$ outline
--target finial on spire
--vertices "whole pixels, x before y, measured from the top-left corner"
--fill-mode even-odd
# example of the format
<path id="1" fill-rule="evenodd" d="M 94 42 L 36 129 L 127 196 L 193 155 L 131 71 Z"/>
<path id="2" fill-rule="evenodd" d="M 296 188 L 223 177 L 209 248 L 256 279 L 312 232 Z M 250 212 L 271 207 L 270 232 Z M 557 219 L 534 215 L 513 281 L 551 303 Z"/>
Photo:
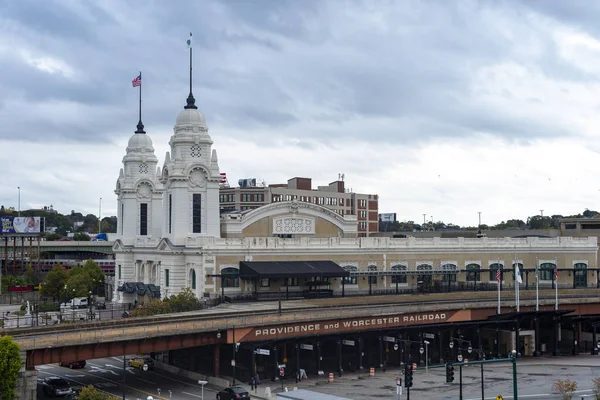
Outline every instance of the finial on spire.
<path id="1" fill-rule="evenodd" d="M 144 130 L 144 126 L 141 119 L 141 95 L 142 77 L 141 70 L 139 74 L 132 82 L 132 86 L 135 87 L 139 87 L 139 120 L 137 126 L 137 130 L 134 132 L 137 134 L 143 134 L 147 133 Z"/>
<path id="2" fill-rule="evenodd" d="M 187 44 L 189 49 L 190 57 L 190 74 L 189 81 L 190 87 L 189 94 L 187 100 L 187 105 L 183 108 L 186 109 L 197 109 L 197 106 L 195 104 L 195 99 L 192 92 L 192 34 L 190 31 L 190 35 L 188 41 L 187 39 Z"/>

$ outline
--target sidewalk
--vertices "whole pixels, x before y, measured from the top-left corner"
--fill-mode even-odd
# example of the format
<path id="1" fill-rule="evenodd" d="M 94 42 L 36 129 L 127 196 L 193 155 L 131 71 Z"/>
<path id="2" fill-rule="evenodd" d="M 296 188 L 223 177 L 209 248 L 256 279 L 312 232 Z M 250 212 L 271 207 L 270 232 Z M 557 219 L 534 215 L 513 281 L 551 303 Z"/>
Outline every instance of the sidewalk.
<path id="1" fill-rule="evenodd" d="M 282 385 L 280 380 L 274 382 L 270 380 L 262 380 L 257 390 L 251 390 L 250 385 L 243 382 L 236 382 L 236 386 L 242 387 L 250 393 L 252 399 L 269 400 L 276 399 L 276 394 L 282 392 Z M 295 379 L 288 378 L 283 380 L 283 387 L 290 391 L 297 389 L 302 389 L 311 390 L 316 386 L 329 384 L 328 380 L 328 376 L 317 376 L 311 375 L 296 384 Z M 343 376 L 339 377 L 337 373 L 334 376 L 334 383 L 357 381 L 361 379 L 369 378 L 369 370 L 365 369 L 361 372 L 352 372 L 348 373 L 344 372 Z M 377 375 L 385 375 L 396 376 L 398 371 L 389 369 L 385 373 L 377 370 Z M 270 387 L 271 397 L 265 397 L 265 388 Z"/>

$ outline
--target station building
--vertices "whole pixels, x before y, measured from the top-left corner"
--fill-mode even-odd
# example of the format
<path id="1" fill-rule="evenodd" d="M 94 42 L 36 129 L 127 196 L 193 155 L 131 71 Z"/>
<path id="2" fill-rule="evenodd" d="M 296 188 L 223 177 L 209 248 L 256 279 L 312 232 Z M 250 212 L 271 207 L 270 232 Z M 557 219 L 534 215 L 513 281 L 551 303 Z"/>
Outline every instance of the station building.
<path id="1" fill-rule="evenodd" d="M 265 298 L 283 292 L 287 298 L 342 295 L 353 293 L 386 294 L 417 288 L 423 291 L 439 291 L 457 289 L 469 286 L 475 289 L 496 288 L 496 270 L 501 269 L 501 286 L 513 287 L 515 266 L 521 268 L 526 287 L 533 281 L 536 265 L 541 269 L 539 285 L 554 287 L 556 275 L 559 287 L 598 287 L 597 237 L 455 238 L 416 238 L 362 237 L 357 215 L 339 212 L 317 202 L 280 199 L 253 209 L 220 212 L 221 178 L 217 154 L 204 115 L 196 108 L 194 96 L 190 93 L 185 108 L 178 114 L 162 167 L 158 166 L 152 142 L 141 124 L 129 141 L 115 190 L 118 198 L 118 227 L 114 250 L 116 263 L 114 299 L 119 302 L 143 301 L 144 296 L 161 297 L 173 295 L 189 286 L 198 297 L 239 296 Z M 291 184 L 303 189 L 307 182 L 296 179 Z M 323 271 L 314 262 L 329 262 Z"/>

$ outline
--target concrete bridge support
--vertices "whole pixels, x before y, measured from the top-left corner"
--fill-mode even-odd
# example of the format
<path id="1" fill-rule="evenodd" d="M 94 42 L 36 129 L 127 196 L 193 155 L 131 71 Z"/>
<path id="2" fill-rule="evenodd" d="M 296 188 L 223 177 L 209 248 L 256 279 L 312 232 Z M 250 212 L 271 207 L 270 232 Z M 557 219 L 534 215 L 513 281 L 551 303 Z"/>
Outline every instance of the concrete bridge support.
<path id="1" fill-rule="evenodd" d="M 27 351 L 20 351 L 21 364 L 21 368 L 19 372 L 19 377 L 17 382 L 16 393 L 18 399 L 27 400 L 37 400 L 37 380 L 38 372 L 33 366 L 29 367 L 27 365 Z"/>

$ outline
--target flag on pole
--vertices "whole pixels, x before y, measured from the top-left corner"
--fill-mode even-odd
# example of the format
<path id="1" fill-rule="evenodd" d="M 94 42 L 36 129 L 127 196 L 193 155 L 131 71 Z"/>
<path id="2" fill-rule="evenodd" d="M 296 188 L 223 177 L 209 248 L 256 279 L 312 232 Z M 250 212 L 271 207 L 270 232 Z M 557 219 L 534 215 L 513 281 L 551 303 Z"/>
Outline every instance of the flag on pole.
<path id="1" fill-rule="evenodd" d="M 516 279 L 519 284 L 522 284 L 522 276 L 520 270 L 519 264 L 517 262 L 515 267 L 516 269 Z"/>
<path id="2" fill-rule="evenodd" d="M 189 39 L 188 37 L 187 44 L 188 48 L 191 48 L 192 46 L 192 34 L 190 31 Z"/>
<path id="3" fill-rule="evenodd" d="M 227 182 L 227 180 L 226 173 L 222 172 L 220 174 L 220 183 L 222 184 L 226 184 Z"/>
<path id="4" fill-rule="evenodd" d="M 554 273 L 555 281 L 559 280 L 558 279 L 558 270 L 556 265 L 555 263 Z"/>
<path id="5" fill-rule="evenodd" d="M 501 270 L 499 266 L 497 269 L 496 276 L 496 280 L 498 284 L 500 284 L 501 278 Z"/>
<path id="6" fill-rule="evenodd" d="M 136 78 L 132 80 L 132 86 L 135 87 L 141 86 L 142 81 L 141 72 Z"/>

